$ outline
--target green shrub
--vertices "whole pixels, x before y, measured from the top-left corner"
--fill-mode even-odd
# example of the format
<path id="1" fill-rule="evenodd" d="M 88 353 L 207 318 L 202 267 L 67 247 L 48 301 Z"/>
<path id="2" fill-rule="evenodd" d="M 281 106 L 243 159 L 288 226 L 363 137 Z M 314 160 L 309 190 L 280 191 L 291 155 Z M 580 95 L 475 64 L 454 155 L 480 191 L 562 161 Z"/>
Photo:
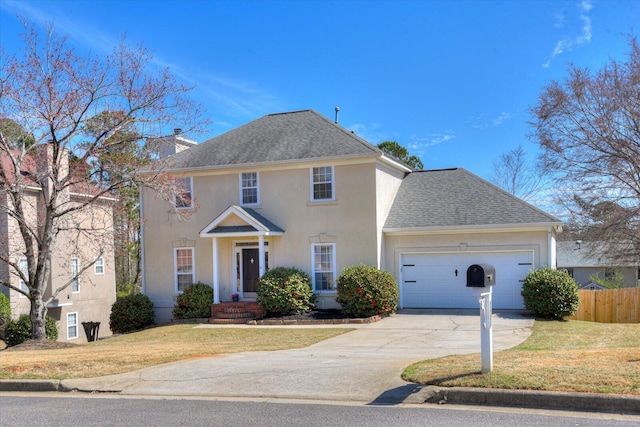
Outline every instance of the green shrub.
<path id="1" fill-rule="evenodd" d="M 380 270 L 374 267 L 362 265 L 346 267 L 338 279 L 337 286 L 338 296 L 336 300 L 341 305 L 344 312 L 350 316 L 365 317 L 395 313 L 399 300 L 398 288 L 394 278 L 389 272 Z"/>
<path id="2" fill-rule="evenodd" d="M 9 320 L 6 325 L 5 330 L 5 342 L 8 347 L 17 345 L 31 338 L 32 326 L 30 316 L 26 314 L 22 314 L 17 321 Z M 58 332 L 55 319 L 49 316 L 46 316 L 45 321 L 45 334 L 46 338 L 55 341 L 58 337 Z"/>
<path id="3" fill-rule="evenodd" d="M 315 300 L 315 296 L 312 290 L 309 276 L 304 272 L 295 268 L 279 267 L 267 271 L 259 280 L 257 294 L 257 301 L 262 307 L 266 315 L 277 316 L 299 314 L 309 311 L 313 307 Z"/>
<path id="4" fill-rule="evenodd" d="M 140 292 L 140 286 L 139 286 L 135 284 L 116 284 L 116 297 L 119 298 Z"/>
<path id="5" fill-rule="evenodd" d="M 178 295 L 173 310 L 173 317 L 177 319 L 204 318 L 211 316 L 211 306 L 213 298 L 213 290 L 211 286 L 198 282 L 187 287 L 182 294 Z"/>
<path id="6" fill-rule="evenodd" d="M 0 293 L 0 327 L 6 323 L 11 317 L 11 313 L 10 302 L 8 298 L 4 293 Z"/>
<path id="7" fill-rule="evenodd" d="M 538 316 L 546 318 L 558 319 L 575 314 L 579 305 L 578 286 L 572 277 L 565 271 L 561 271 L 547 268 L 531 271 L 525 278 L 521 293 L 524 299 L 524 306 Z"/>
<path id="8" fill-rule="evenodd" d="M 110 317 L 110 329 L 115 333 L 121 333 L 133 331 L 141 329 L 147 326 L 153 325 L 154 319 L 153 304 L 147 296 L 142 294 L 133 294 L 117 299 L 112 306 Z"/>

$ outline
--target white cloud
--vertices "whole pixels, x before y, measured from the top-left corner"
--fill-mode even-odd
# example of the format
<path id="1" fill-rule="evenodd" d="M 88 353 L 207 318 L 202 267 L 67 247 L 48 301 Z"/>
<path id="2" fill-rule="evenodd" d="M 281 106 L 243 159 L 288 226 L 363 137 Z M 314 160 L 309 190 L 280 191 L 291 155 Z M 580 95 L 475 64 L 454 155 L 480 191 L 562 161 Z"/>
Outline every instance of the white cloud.
<path id="1" fill-rule="evenodd" d="M 543 68 L 548 68 L 554 59 L 565 52 L 571 51 L 574 48 L 590 43 L 592 35 L 592 24 L 591 19 L 588 15 L 593 6 L 590 0 L 581 0 L 583 1 L 577 6 L 582 13 L 578 16 L 581 23 L 581 34 L 574 36 L 566 36 L 560 39 L 557 43 L 549 58 L 542 65 Z"/>
<path id="2" fill-rule="evenodd" d="M 494 126 L 498 126 L 500 125 L 511 118 L 511 116 L 510 114 L 506 112 L 502 112 L 498 117 L 493 120 L 493 124 Z"/>

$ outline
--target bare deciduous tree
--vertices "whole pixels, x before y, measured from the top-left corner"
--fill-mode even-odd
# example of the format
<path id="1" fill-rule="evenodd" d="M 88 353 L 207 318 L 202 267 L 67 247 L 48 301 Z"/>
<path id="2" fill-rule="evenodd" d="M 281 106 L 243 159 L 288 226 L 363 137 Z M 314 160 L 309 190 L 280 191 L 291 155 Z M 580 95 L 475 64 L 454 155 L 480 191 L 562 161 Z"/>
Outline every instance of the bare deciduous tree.
<path id="1" fill-rule="evenodd" d="M 570 66 L 568 78 L 563 82 L 554 81 L 545 88 L 531 112 L 535 131 L 533 137 L 543 150 L 542 160 L 546 170 L 554 175 L 559 187 L 564 189 L 564 196 L 578 223 L 589 229 L 591 239 L 604 241 L 620 248 L 616 256 L 637 261 L 640 257 L 640 49 L 636 39 L 631 39 L 629 57 L 624 61 L 610 60 L 603 68 L 595 72 Z"/>
<path id="2" fill-rule="evenodd" d="M 108 243 L 114 238 L 104 238 L 113 232 L 111 209 L 120 189 L 138 186 L 150 186 L 171 202 L 174 187 L 161 171 L 162 163 L 152 163 L 143 141 L 163 135 L 167 125 L 179 123 L 185 131 L 197 130 L 202 123 L 199 108 L 186 97 L 190 89 L 178 83 L 167 70 L 154 70 L 150 53 L 144 47 L 130 47 L 123 42 L 109 55 L 78 56 L 65 39 L 55 34 L 52 25 L 45 34 L 39 34 L 34 27 L 25 23 L 24 46 L 22 57 L 8 56 L 0 45 L 0 117 L 7 118 L 20 125 L 35 143 L 11 139 L 0 132 L 0 219 L 13 226 L 9 235 L 0 238 L 0 278 L 1 284 L 29 298 L 33 339 L 44 339 L 47 306 L 107 250 L 113 250 Z M 76 251 L 87 258 L 78 273 L 48 292 L 56 251 Z M 63 248 L 55 245 L 63 236 L 68 244 Z M 135 130 L 125 138 L 121 130 Z M 108 119 L 96 121 L 106 111 Z M 15 283 L 17 276 L 27 289 Z"/>
<path id="3" fill-rule="evenodd" d="M 524 200 L 530 200 L 538 194 L 542 190 L 544 174 L 536 164 L 528 160 L 525 151 L 522 146 L 502 154 L 499 159 L 493 161 L 493 171 L 492 182 L 506 191 Z"/>

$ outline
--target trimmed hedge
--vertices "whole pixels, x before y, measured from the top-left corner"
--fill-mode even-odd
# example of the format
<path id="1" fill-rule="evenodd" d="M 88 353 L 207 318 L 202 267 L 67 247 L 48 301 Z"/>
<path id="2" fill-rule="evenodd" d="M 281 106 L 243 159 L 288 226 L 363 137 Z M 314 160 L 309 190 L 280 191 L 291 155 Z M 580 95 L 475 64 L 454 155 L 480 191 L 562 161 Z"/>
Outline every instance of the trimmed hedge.
<path id="1" fill-rule="evenodd" d="M 545 268 L 531 271 L 525 278 L 521 294 L 524 299 L 524 303 L 525 307 L 539 317 L 555 319 L 561 319 L 576 313 L 579 305 L 578 286 L 573 278 L 565 271 L 560 271 L 549 268 Z"/>
<path id="2" fill-rule="evenodd" d="M 297 314 L 301 314 L 309 311 L 313 308 L 315 301 L 315 295 L 312 290 L 310 277 L 304 272 L 296 268 L 278 267 L 267 271 L 259 280 L 257 292 L 257 301 L 262 307 L 266 316 L 281 316 Z"/>
<path id="3" fill-rule="evenodd" d="M 10 302 L 8 298 L 5 294 L 0 292 L 0 327 L 10 320 L 11 316 Z"/>
<path id="4" fill-rule="evenodd" d="M 206 318 L 211 317 L 211 306 L 213 299 L 213 288 L 201 282 L 185 287 L 184 293 L 178 295 L 176 299 L 176 303 L 173 308 L 173 317 L 177 319 Z"/>
<path id="5" fill-rule="evenodd" d="M 17 345 L 31 338 L 32 327 L 30 315 L 22 314 L 17 321 L 10 320 L 6 323 L 5 330 L 5 342 L 8 347 Z M 58 332 L 56 322 L 52 317 L 46 315 L 45 322 L 45 335 L 47 339 L 54 341 L 58 340 Z"/>
<path id="6" fill-rule="evenodd" d="M 336 300 L 342 306 L 342 310 L 348 315 L 358 317 L 367 317 L 375 315 L 386 315 L 395 313 L 399 300 L 399 292 L 394 277 L 388 272 L 362 264 L 355 266 L 350 266 L 344 269 L 337 281 L 337 288 L 338 296 Z"/>
<path id="7" fill-rule="evenodd" d="M 154 324 L 154 319 L 153 304 L 147 296 L 140 294 L 134 294 L 117 299 L 112 306 L 110 317 L 110 328 L 113 333 L 123 333 L 138 330 Z"/>

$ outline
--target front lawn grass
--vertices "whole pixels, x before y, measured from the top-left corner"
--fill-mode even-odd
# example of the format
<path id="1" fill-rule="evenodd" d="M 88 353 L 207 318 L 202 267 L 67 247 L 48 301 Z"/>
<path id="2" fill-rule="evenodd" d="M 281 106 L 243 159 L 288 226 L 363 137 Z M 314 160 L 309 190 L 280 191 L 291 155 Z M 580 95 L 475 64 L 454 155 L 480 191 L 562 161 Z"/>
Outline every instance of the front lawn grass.
<path id="1" fill-rule="evenodd" d="M 263 351 L 280 350 L 305 347 L 352 330 L 344 328 L 306 328 L 302 329 L 254 328 L 194 328 L 194 324 L 182 324 L 154 328 L 67 348 L 48 350 L 0 351 L 0 379 L 58 379 L 95 377 L 126 372 L 151 366 L 190 358 L 213 357 L 223 354 L 251 351 Z"/>
<path id="2" fill-rule="evenodd" d="M 403 380 L 424 384 L 451 387 L 471 387 L 607 393 L 640 395 L 640 324 L 609 324 L 590 322 L 536 320 L 530 337 L 520 345 L 511 349 L 494 353 L 493 373 L 481 374 L 481 354 L 453 356 L 423 361 L 410 366 L 403 372 Z"/>

